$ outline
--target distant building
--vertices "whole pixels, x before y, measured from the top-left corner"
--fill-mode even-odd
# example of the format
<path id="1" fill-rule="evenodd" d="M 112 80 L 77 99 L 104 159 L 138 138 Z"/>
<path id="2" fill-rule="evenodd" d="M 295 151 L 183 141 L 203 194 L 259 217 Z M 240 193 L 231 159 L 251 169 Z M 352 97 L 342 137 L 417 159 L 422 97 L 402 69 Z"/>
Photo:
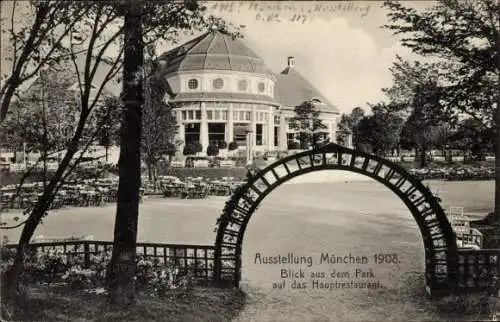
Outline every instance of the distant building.
<path id="1" fill-rule="evenodd" d="M 308 81 L 297 71 L 294 57 L 288 57 L 286 68 L 279 74 L 272 73 L 261 58 L 246 46 L 241 40 L 217 31 L 211 31 L 161 55 L 159 59 L 169 86 L 168 94 L 166 100 L 175 103 L 178 107 L 175 111 L 179 126 L 178 138 L 185 143 L 200 141 L 205 152 L 210 142 L 237 142 L 240 147 L 246 147 L 247 133 L 251 131 L 251 140 L 254 151 L 286 150 L 289 142 L 294 140 L 294 132 L 289 126 L 288 119 L 294 115 L 294 107 L 305 101 L 313 101 L 321 112 L 320 117 L 328 128 L 327 130 L 330 141 L 335 142 L 335 133 L 339 111 Z"/>

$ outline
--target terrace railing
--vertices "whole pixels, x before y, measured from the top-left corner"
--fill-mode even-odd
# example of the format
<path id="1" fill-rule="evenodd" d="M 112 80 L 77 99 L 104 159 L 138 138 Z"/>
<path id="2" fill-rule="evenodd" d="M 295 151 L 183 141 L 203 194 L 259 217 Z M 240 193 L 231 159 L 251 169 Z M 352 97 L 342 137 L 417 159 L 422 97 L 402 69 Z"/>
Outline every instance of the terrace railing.
<path id="1" fill-rule="evenodd" d="M 172 263 L 181 270 L 190 270 L 193 275 L 193 280 L 200 282 L 209 282 L 213 280 L 214 255 L 214 246 L 200 245 L 166 244 L 154 243 L 137 243 L 137 257 L 141 256 L 146 260 L 158 260 L 160 264 Z M 92 255 L 98 255 L 104 252 L 111 251 L 114 243 L 110 241 L 79 240 L 75 241 L 70 241 L 37 242 L 29 245 L 29 250 L 36 253 L 41 253 L 53 250 L 70 257 L 79 256 L 83 256 L 83 268 L 90 268 Z M 12 244 L 4 245 L 9 249 L 15 249 L 18 245 Z"/>

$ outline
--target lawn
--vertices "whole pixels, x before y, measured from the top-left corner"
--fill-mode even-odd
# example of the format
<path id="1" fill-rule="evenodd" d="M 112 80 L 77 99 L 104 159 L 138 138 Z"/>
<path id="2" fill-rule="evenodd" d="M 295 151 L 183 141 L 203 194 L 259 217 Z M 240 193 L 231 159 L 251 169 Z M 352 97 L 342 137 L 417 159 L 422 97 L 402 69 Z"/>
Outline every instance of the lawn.
<path id="1" fill-rule="evenodd" d="M 31 321 L 141 321 L 228 321 L 234 318 L 244 306 L 246 297 L 242 291 L 235 289 L 197 288 L 188 293 L 169 296 L 162 298 L 155 298 L 139 293 L 136 305 L 130 307 L 120 308 L 109 305 L 105 294 L 95 294 L 83 291 L 73 291 L 63 286 L 33 285 L 28 288 L 29 295 L 24 304 L 28 309 L 23 312 L 14 312 L 11 307 L 2 307 L 2 320 Z"/>

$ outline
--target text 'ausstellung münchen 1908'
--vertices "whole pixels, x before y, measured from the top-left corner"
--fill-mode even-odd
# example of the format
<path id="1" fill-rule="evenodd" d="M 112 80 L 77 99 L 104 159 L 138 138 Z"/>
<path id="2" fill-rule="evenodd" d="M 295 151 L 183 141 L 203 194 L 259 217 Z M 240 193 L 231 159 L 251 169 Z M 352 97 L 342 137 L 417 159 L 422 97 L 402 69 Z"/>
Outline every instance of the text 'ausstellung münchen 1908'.
<path id="1" fill-rule="evenodd" d="M 339 255 L 328 253 L 322 253 L 317 256 L 301 256 L 291 253 L 279 255 L 267 256 L 260 253 L 255 253 L 254 264 L 272 264 L 276 265 L 285 264 L 290 264 L 307 265 L 307 267 L 311 267 L 314 264 L 368 264 L 368 256 L 360 256 L 354 255 L 350 253 L 341 255 Z"/>

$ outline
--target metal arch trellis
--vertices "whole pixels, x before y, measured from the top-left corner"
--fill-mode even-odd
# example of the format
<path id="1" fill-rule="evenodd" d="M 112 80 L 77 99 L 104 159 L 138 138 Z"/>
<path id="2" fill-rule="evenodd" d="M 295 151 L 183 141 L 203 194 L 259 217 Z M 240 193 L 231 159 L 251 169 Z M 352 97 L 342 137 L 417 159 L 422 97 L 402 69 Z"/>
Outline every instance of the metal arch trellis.
<path id="1" fill-rule="evenodd" d="M 426 270 L 425 277 L 428 293 L 439 294 L 453 289 L 457 283 L 458 257 L 455 235 L 445 213 L 432 193 L 417 179 L 400 166 L 382 158 L 331 143 L 324 146 L 289 156 L 270 165 L 248 179 L 246 183 L 238 188 L 227 202 L 222 214 L 218 220 L 218 224 L 214 256 L 214 272 L 215 282 L 220 285 L 228 284 L 238 286 L 241 278 L 241 256 L 243 237 L 249 220 L 262 200 L 279 185 L 295 177 L 306 173 L 323 170 L 343 170 L 362 174 L 372 178 L 383 184 L 391 190 L 406 204 L 418 225 L 424 241 Z"/>

